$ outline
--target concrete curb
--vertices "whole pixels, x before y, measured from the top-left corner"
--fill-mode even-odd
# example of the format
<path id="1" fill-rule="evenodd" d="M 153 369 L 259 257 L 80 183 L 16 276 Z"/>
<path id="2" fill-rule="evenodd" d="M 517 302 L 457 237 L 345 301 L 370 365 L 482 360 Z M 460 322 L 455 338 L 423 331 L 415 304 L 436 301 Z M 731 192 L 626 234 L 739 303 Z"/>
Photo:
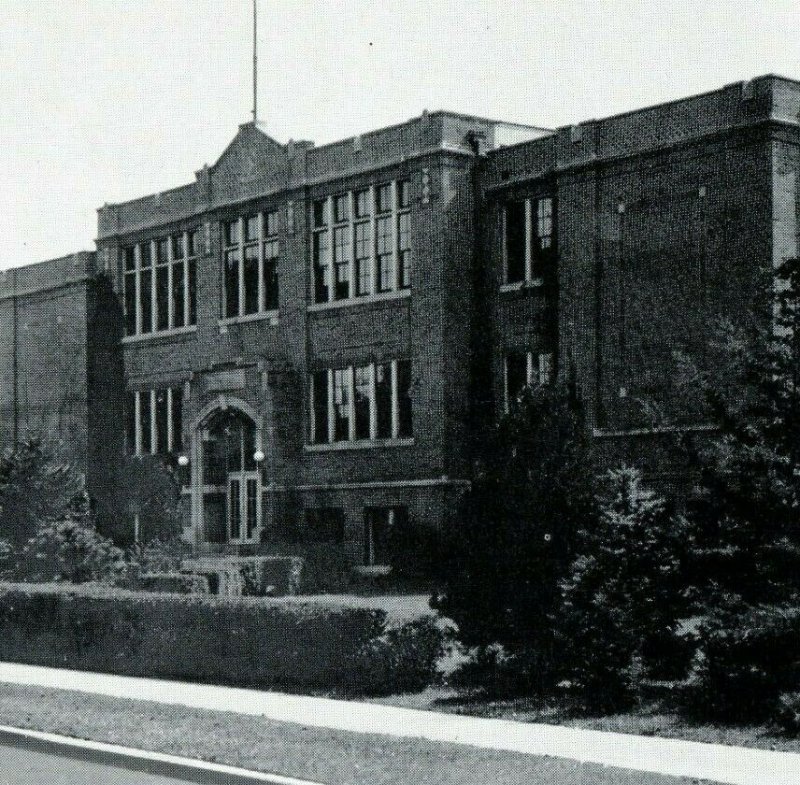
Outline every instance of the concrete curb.
<path id="1" fill-rule="evenodd" d="M 48 754 L 116 767 L 138 772 L 185 780 L 203 785 L 317 785 L 321 783 L 286 776 L 256 772 L 236 767 L 115 745 L 0 725 L 0 745 L 19 747 Z"/>

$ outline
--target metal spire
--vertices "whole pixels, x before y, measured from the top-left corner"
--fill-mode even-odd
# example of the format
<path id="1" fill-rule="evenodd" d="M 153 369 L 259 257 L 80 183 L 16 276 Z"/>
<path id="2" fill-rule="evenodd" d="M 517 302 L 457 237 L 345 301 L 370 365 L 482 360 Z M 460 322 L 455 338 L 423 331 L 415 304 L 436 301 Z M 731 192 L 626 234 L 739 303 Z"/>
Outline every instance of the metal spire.
<path id="1" fill-rule="evenodd" d="M 258 123 L 257 88 L 257 0 L 253 0 L 253 107 L 252 111 L 254 124 Z"/>

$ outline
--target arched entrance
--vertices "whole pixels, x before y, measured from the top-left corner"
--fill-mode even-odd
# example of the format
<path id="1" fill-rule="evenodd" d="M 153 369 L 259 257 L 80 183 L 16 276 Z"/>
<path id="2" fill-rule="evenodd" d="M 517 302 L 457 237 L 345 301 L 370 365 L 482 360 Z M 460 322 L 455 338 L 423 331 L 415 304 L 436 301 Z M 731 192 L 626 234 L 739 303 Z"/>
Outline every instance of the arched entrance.
<path id="1" fill-rule="evenodd" d="M 194 431 L 193 502 L 193 522 L 195 530 L 195 540 L 198 544 L 241 545 L 257 543 L 261 537 L 262 523 L 261 432 L 255 414 L 250 407 L 222 399 L 205 408 L 198 420 Z"/>

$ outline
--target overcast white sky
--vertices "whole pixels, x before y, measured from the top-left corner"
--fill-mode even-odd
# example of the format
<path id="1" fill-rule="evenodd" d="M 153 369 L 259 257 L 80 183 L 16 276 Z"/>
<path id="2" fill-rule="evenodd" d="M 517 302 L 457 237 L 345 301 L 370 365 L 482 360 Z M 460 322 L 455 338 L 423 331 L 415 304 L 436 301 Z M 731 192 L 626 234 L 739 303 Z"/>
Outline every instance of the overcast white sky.
<path id="1" fill-rule="evenodd" d="M 319 144 L 407 119 L 424 110 L 448 109 L 501 119 L 553 127 L 649 105 L 770 72 L 800 79 L 800 2 L 794 0 L 265 0 L 259 0 L 259 111 L 275 139 L 311 139 Z M 94 247 L 97 207 L 190 182 L 204 162 L 213 163 L 244 121 L 250 120 L 252 0 L 0 0 L 0 269 Z"/>

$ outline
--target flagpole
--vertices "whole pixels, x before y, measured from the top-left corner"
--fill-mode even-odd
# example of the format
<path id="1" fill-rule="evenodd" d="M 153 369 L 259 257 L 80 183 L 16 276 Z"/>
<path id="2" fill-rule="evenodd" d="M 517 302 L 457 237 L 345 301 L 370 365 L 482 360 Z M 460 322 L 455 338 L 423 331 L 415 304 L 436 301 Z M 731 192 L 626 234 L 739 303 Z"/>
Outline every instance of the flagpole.
<path id="1" fill-rule="evenodd" d="M 258 122 L 257 105 L 257 0 L 253 0 L 253 107 L 252 111 L 254 124 Z"/>

